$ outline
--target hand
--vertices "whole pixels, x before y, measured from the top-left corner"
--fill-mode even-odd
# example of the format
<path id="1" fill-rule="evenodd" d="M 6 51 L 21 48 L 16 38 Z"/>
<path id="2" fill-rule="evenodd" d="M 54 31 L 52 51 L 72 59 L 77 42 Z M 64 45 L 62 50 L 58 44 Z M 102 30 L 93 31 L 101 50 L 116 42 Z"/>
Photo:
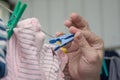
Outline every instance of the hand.
<path id="1" fill-rule="evenodd" d="M 69 70 L 69 74 L 70 74 L 73 80 L 98 80 L 99 78 L 102 61 L 103 55 L 103 40 L 94 33 L 90 31 L 89 25 L 88 24 L 82 17 L 75 13 L 73 13 L 72 15 L 71 13 L 70 19 L 66 20 L 65 22 L 65 26 L 67 26 L 70 32 L 71 33 L 75 34 L 74 39 L 72 42 L 65 46 L 66 47 L 68 51 L 67 50 L 68 60 L 68 65 L 67 65 Z"/>

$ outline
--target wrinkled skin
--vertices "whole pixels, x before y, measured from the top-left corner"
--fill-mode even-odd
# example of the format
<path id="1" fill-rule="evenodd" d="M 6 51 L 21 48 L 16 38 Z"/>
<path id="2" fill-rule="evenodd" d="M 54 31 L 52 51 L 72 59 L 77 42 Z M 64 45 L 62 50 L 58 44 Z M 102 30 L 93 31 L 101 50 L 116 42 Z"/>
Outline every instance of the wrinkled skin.
<path id="1" fill-rule="evenodd" d="M 75 34 L 74 39 L 72 42 L 65 46 L 66 49 L 67 47 L 68 64 L 67 66 L 69 70 L 68 70 L 70 75 L 72 78 L 72 80 L 99 80 L 101 66 L 102 62 L 103 54 L 103 40 L 94 33 L 90 31 L 89 25 L 88 24 L 82 17 L 75 13 L 72 13 L 70 17 L 70 19 L 66 20 L 64 24 L 65 24 L 65 25 L 69 30 L 69 32 Z"/>

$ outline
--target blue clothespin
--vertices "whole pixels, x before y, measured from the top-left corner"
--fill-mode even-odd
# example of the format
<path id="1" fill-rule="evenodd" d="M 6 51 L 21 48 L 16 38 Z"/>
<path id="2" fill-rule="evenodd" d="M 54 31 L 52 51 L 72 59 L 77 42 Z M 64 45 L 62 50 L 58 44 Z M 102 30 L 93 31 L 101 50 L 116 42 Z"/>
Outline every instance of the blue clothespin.
<path id="1" fill-rule="evenodd" d="M 55 51 L 64 46 L 68 43 L 72 41 L 74 37 L 74 34 L 65 34 L 65 35 L 51 39 L 49 42 L 49 43 L 53 44 L 57 42 L 60 42 L 62 44 L 56 44 L 56 46 L 54 50 Z"/>
<path id="2" fill-rule="evenodd" d="M 7 24 L 9 30 L 8 31 L 8 39 L 10 39 L 10 37 L 11 37 L 13 33 L 13 29 L 15 28 L 23 13 L 27 6 L 27 4 L 23 4 L 23 6 L 20 5 L 22 4 L 21 1 L 18 1 L 17 5 L 16 5 L 14 10 L 11 16 L 10 17 L 10 18 Z"/>

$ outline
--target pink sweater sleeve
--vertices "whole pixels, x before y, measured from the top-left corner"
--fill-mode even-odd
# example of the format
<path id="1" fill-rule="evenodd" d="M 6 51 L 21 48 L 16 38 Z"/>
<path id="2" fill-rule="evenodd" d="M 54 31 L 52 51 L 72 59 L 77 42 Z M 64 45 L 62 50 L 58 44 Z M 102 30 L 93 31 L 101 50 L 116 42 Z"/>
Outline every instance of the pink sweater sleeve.
<path id="1" fill-rule="evenodd" d="M 18 26 L 14 29 L 15 33 L 8 42 L 7 59 L 8 71 L 8 75 L 2 80 L 45 80 L 45 78 L 44 73 L 40 67 L 39 63 L 39 59 L 38 57 L 40 50 L 41 52 L 41 47 L 43 46 L 44 40 L 45 35 L 42 32 L 41 34 L 40 27 L 41 27 L 40 24 L 37 19 L 33 18 L 29 18 L 31 19 L 22 20 L 24 21 L 19 22 Z"/>
<path id="2" fill-rule="evenodd" d="M 28 18 L 30 19 L 26 19 L 20 22 L 19 22 L 18 26 L 14 29 L 14 33 L 10 40 L 8 42 L 7 49 L 7 61 L 8 71 L 8 75 L 3 79 L 1 80 L 70 80 L 69 77 L 68 75 L 67 77 L 68 71 L 65 71 L 63 74 L 63 70 L 65 70 L 65 66 L 66 66 L 68 60 L 67 56 L 62 53 L 63 52 L 58 52 L 58 54 L 57 56 L 53 56 L 51 48 L 55 48 L 54 47 L 53 45 L 48 45 L 48 44 L 43 45 L 44 43 L 45 36 L 43 32 L 40 30 L 41 26 L 39 22 L 36 18 Z M 64 74 L 65 72 L 65 76 Z"/>

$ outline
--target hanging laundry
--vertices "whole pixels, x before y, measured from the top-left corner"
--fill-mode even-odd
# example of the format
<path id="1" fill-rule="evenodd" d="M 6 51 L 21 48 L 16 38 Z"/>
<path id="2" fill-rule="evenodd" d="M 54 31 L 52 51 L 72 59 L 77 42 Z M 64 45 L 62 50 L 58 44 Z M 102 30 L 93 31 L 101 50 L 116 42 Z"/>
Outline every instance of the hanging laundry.
<path id="1" fill-rule="evenodd" d="M 17 34 L 17 30 L 22 29 L 20 33 L 17 35 L 14 34 L 13 34 L 11 38 L 8 42 L 7 49 L 8 47 L 7 52 L 7 60 L 6 58 L 7 62 L 8 70 L 8 75 L 3 79 L 1 80 L 25 80 L 23 79 L 32 80 L 41 80 L 41 79 L 45 80 L 42 74 L 40 73 L 43 73 L 39 65 L 38 54 L 38 53 L 40 50 L 42 46 L 40 48 L 40 44 L 41 46 L 43 42 L 41 41 L 44 37 L 44 35 L 42 39 L 41 38 L 42 34 L 40 32 L 40 25 L 38 21 L 36 19 L 32 18 L 33 19 L 27 19 L 20 22 L 19 23 L 16 29 L 14 30 L 16 34 Z M 39 33 L 40 35 L 37 34 Z M 38 47 L 39 44 L 39 49 Z M 37 37 L 37 41 L 36 39 Z"/>
<path id="2" fill-rule="evenodd" d="M 40 30 L 41 26 L 39 22 L 36 18 L 30 18 L 19 22 L 18 26 L 15 28 L 14 29 L 14 33 L 11 38 L 8 42 L 8 48 L 7 53 L 8 51 L 7 57 L 8 75 L 3 79 L 1 80 L 25 80 L 23 79 L 32 80 L 65 80 L 63 79 L 67 76 L 65 75 L 64 77 L 63 71 L 67 62 L 66 63 L 67 60 L 67 58 L 65 57 L 60 58 L 59 56 L 53 56 L 52 50 L 55 46 L 48 44 L 44 44 L 44 41 L 45 37 L 44 33 Z M 61 53 L 63 53 L 59 51 L 60 56 L 62 56 Z M 66 61 L 62 61 L 61 59 L 62 59 L 66 60 Z M 63 65 L 60 67 L 61 63 Z M 68 78 L 67 80 L 69 80 Z"/>
<path id="3" fill-rule="evenodd" d="M 110 66 L 111 68 L 110 64 L 112 59 L 104 59 L 106 64 L 107 70 L 109 75 L 107 77 L 104 71 L 103 74 L 101 76 L 101 80 L 109 80 L 110 74 Z M 118 53 L 114 50 L 107 50 L 103 53 L 105 53 L 104 56 L 105 57 L 109 57 L 110 58 L 115 57 L 119 57 Z"/>
<path id="4" fill-rule="evenodd" d="M 6 46 L 7 34 L 6 27 L 0 18 L 0 78 L 3 78 L 5 76 L 6 72 Z"/>
<path id="5" fill-rule="evenodd" d="M 110 71 L 109 80 L 120 80 L 120 57 L 115 57 L 111 59 L 110 66 Z"/>

